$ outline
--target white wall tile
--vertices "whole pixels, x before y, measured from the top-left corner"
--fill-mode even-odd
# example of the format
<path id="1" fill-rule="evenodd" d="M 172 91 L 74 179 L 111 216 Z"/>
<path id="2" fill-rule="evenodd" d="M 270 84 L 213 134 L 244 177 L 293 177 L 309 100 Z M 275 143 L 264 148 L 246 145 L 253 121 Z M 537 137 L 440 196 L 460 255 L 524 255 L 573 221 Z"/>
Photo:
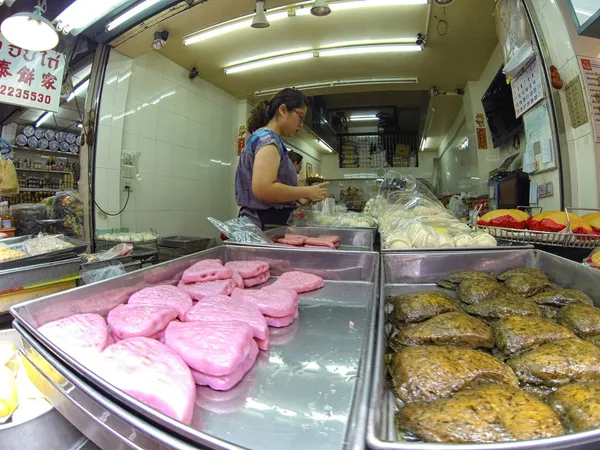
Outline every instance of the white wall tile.
<path id="1" fill-rule="evenodd" d="M 136 211 L 136 219 L 137 231 L 141 232 L 148 231 L 152 228 L 156 229 L 156 224 L 154 219 L 154 215 L 155 215 L 154 211 Z"/>
<path id="2" fill-rule="evenodd" d="M 173 112 L 175 111 L 175 101 L 177 93 L 177 89 L 180 87 L 170 79 L 163 77 L 161 83 L 161 92 L 163 97 L 160 103 L 160 107 L 168 111 Z"/>
<path id="3" fill-rule="evenodd" d="M 142 180 L 134 180 L 134 189 L 136 192 L 136 211 L 153 211 L 154 209 L 155 182 L 154 175 L 148 174 L 142 174 Z"/>
<path id="4" fill-rule="evenodd" d="M 127 101 L 127 91 L 115 90 L 115 94 L 114 98 L 112 120 L 112 127 L 122 129 L 124 122 L 124 115 L 126 111 Z"/>
<path id="5" fill-rule="evenodd" d="M 138 135 L 140 118 L 141 114 L 141 101 L 133 97 L 128 96 L 126 106 L 127 111 L 124 118 L 123 131 L 130 134 Z"/>
<path id="6" fill-rule="evenodd" d="M 157 105 L 149 104 L 147 103 L 145 107 L 143 105 L 141 112 L 140 121 L 138 125 L 138 135 L 149 138 L 154 139 L 156 138 L 157 127 L 158 121 L 158 109 Z"/>
<path id="7" fill-rule="evenodd" d="M 140 136 L 138 139 L 138 150 L 141 154 L 139 164 L 139 169 L 140 173 L 149 174 L 153 174 L 155 169 L 155 156 L 156 142 L 155 140 Z"/>
<path id="8" fill-rule="evenodd" d="M 122 136 L 122 151 L 133 152 L 137 151 L 138 145 L 138 136 L 135 134 L 128 133 L 124 132 Z"/>
<path id="9" fill-rule="evenodd" d="M 152 71 L 147 70 L 145 75 L 144 82 L 144 95 L 143 100 L 148 102 L 155 101 L 160 101 L 160 97 L 162 89 L 162 77 L 158 74 Z"/>
<path id="10" fill-rule="evenodd" d="M 186 126 L 186 137 L 185 146 L 192 149 L 199 150 L 202 137 L 199 133 L 199 122 L 192 119 L 188 119 Z"/>
<path id="11" fill-rule="evenodd" d="M 173 144 L 180 146 L 185 146 L 186 142 L 187 134 L 187 119 L 183 116 L 178 114 L 174 114 L 173 129 L 172 140 Z"/>
<path id="12" fill-rule="evenodd" d="M 96 151 L 96 168 L 108 168 L 109 166 L 110 142 L 112 127 L 105 125 L 101 124 L 98 129 L 95 153 Z"/>
<path id="13" fill-rule="evenodd" d="M 110 136 L 110 148 L 108 164 L 107 166 L 108 168 L 120 170 L 121 160 L 122 140 L 123 134 L 121 130 L 117 128 L 112 128 Z"/>
<path id="14" fill-rule="evenodd" d="M 156 139 L 158 141 L 169 143 L 172 142 L 173 132 L 173 123 L 174 119 L 173 114 L 171 111 L 161 108 L 159 108 L 157 128 Z"/>
<path id="15" fill-rule="evenodd" d="M 175 100 L 175 112 L 187 118 L 190 118 L 190 115 L 188 113 L 188 97 L 191 95 L 189 90 L 182 88 L 177 89 L 175 96 L 174 94 Z"/>
<path id="16" fill-rule="evenodd" d="M 121 209 L 120 204 L 120 169 L 107 169 L 107 200 L 106 207 L 105 211 L 112 213 L 117 213 Z"/>
<path id="17" fill-rule="evenodd" d="M 155 148 L 155 157 L 154 174 L 161 176 L 171 176 L 172 174 L 173 145 L 169 143 L 166 143 L 158 141 Z"/>
<path id="18" fill-rule="evenodd" d="M 135 60 L 132 69 L 132 73 L 129 79 L 129 95 L 139 100 L 143 100 L 144 98 L 145 78 L 146 70 L 140 65 Z"/>
<path id="19" fill-rule="evenodd" d="M 187 162 L 185 158 L 186 154 L 186 148 L 181 146 L 173 145 L 171 147 L 171 174 L 170 174 L 173 178 L 182 177 L 186 171 Z"/>
<path id="20" fill-rule="evenodd" d="M 545 4 L 541 9 L 540 15 L 545 37 L 550 55 L 552 64 L 557 67 L 561 67 L 573 56 L 574 52 L 565 23 L 560 11 L 553 1 Z"/>

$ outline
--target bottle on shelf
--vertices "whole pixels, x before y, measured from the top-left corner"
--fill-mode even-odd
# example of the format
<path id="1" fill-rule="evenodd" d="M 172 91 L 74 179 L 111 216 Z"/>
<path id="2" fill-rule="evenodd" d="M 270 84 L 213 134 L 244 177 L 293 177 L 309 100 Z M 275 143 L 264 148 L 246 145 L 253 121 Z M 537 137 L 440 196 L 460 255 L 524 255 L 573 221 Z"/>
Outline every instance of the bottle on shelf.
<path id="1" fill-rule="evenodd" d="M 2 204 L 1 227 L 6 229 L 8 228 L 12 228 L 12 216 L 10 215 L 8 203 L 7 201 L 3 201 Z"/>

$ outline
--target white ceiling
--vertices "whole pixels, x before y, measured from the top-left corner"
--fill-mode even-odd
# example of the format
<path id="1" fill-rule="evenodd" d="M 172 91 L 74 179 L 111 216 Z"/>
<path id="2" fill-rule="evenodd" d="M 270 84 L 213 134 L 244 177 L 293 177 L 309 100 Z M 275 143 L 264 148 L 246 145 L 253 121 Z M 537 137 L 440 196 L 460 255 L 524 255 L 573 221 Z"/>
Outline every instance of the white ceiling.
<path id="1" fill-rule="evenodd" d="M 306 91 L 310 95 L 376 92 L 385 94 L 394 91 L 426 91 L 435 86 L 442 89 L 463 88 L 467 81 L 478 79 L 497 43 L 497 39 L 493 17 L 494 0 L 457 0 L 449 7 L 431 6 L 431 15 L 426 48 L 420 52 L 317 58 L 228 75 L 224 75 L 224 68 L 233 62 L 287 49 L 306 48 L 318 48 L 331 43 L 361 40 L 382 40 L 402 38 L 416 39 L 417 33 L 425 33 L 430 5 L 392 6 L 336 11 L 326 17 L 301 16 L 284 18 L 274 22 L 267 29 L 253 29 L 248 27 L 187 46 L 183 46 L 183 38 L 203 28 L 254 12 L 255 0 L 212 0 L 166 19 L 155 25 L 142 24 L 135 33 L 129 33 L 130 39 L 121 39 L 116 49 L 127 56 L 134 58 L 149 51 L 154 31 L 165 29 L 171 33 L 167 44 L 159 53 L 188 69 L 197 67 L 201 77 L 236 97 L 254 99 L 254 92 L 260 90 L 329 80 L 392 77 L 417 77 L 420 83 L 409 85 L 363 86 L 330 88 Z M 439 98 L 430 132 L 441 139 L 447 131 L 460 107 L 460 97 Z M 295 0 L 268 0 L 267 5 L 270 9 L 293 4 Z M 368 96 L 356 96 L 354 107 L 370 106 Z M 387 106 L 404 104 L 404 99 L 394 99 Z"/>

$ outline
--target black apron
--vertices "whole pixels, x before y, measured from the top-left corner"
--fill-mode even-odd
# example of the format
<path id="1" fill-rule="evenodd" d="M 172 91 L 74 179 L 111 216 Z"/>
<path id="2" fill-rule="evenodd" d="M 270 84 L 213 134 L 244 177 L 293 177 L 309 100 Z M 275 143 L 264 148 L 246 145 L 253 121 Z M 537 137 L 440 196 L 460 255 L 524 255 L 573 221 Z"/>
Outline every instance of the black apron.
<path id="1" fill-rule="evenodd" d="M 238 215 L 247 217 L 263 230 L 267 230 L 284 226 L 286 226 L 291 215 L 294 210 L 293 208 L 281 208 L 283 209 L 270 208 L 266 210 L 254 210 L 242 207 Z"/>

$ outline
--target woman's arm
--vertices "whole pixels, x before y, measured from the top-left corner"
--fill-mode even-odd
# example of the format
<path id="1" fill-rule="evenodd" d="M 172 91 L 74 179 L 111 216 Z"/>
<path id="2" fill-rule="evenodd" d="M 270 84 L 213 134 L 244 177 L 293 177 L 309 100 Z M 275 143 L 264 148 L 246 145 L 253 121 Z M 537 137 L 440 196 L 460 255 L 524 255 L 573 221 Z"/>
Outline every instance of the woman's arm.
<path id="1" fill-rule="evenodd" d="M 305 187 L 290 186 L 277 182 L 277 177 L 280 164 L 280 154 L 278 148 L 274 145 L 267 145 L 259 150 L 255 156 L 252 177 L 252 189 L 253 193 L 258 200 L 268 203 L 282 203 L 300 200 L 302 198 L 310 196 L 309 188 Z"/>

